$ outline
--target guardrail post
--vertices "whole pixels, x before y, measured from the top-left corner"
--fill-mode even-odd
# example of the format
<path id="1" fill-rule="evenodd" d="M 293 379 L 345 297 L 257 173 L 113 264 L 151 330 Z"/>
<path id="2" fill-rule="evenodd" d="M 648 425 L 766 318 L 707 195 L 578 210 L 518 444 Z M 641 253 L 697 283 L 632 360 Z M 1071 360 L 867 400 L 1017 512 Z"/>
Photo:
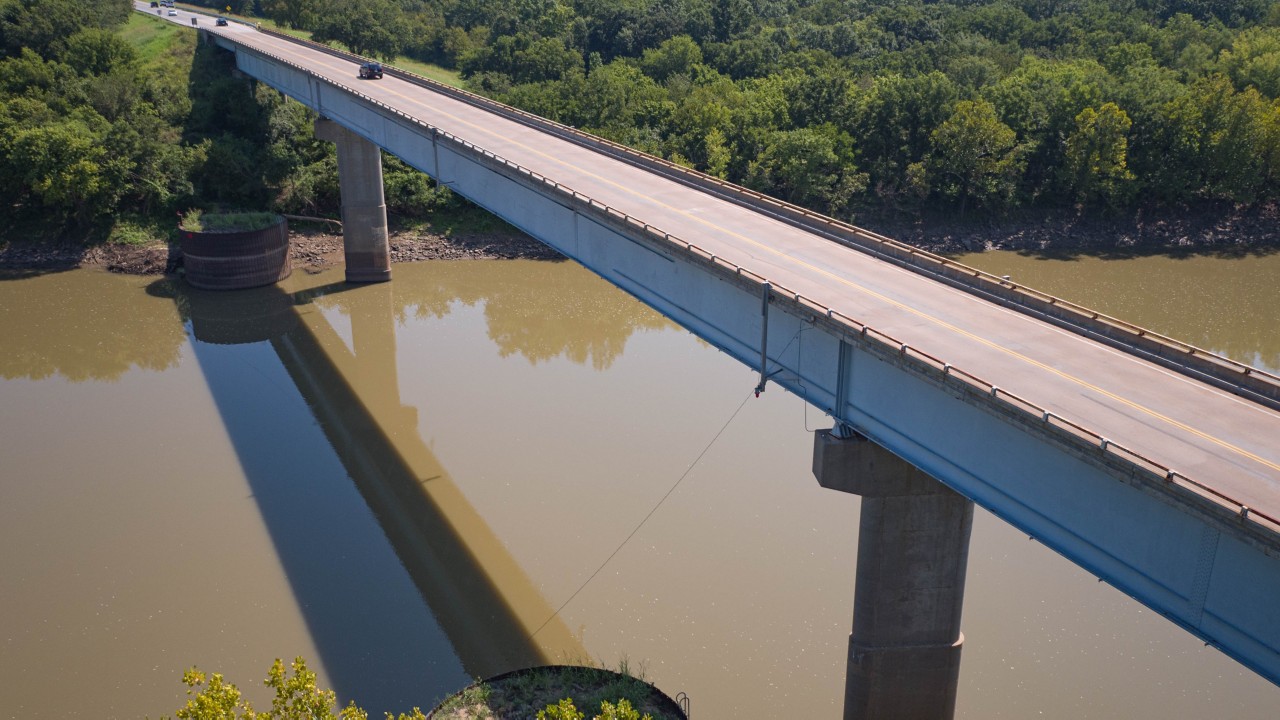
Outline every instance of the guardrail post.
<path id="1" fill-rule="evenodd" d="M 862 495 L 853 621 L 847 663 L 844 720 L 949 720 L 954 714 L 963 639 L 960 624 L 973 503 L 868 439 L 850 432 L 820 431 L 815 436 L 813 471 L 821 486 Z"/>
<path id="2" fill-rule="evenodd" d="M 315 137 L 336 143 L 342 211 L 346 281 L 364 283 L 391 280 L 386 209 L 384 197 L 380 147 L 329 119 L 320 118 L 315 121 Z"/>

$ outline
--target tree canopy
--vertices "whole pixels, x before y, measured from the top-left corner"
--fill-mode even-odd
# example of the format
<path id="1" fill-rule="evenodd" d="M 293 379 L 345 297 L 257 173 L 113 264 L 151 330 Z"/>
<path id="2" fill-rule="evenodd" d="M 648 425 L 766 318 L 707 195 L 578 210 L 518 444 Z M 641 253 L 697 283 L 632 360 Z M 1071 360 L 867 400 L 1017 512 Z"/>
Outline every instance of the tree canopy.
<path id="1" fill-rule="evenodd" d="M 338 190 L 333 146 L 314 139 L 312 112 L 265 86 L 232 76 L 229 54 L 196 43 L 195 33 L 130 12 L 128 2 L 108 0 L 88 13 L 89 4 L 49 0 L 0 0 L 0 143 L 0 188 L 7 200 L 0 215 L 45 223 L 51 231 L 80 237 L 132 215 L 166 218 L 170 228 L 176 212 L 204 204 L 315 214 L 337 214 Z M 386 158 L 387 201 L 392 211 L 418 216 L 455 202 L 447 191 L 393 158 Z"/>
<path id="2" fill-rule="evenodd" d="M 389 59 L 403 55 L 461 70 L 471 90 L 819 211 L 847 217 L 865 208 L 951 207 L 969 213 L 1000 213 L 1010 208 L 1074 206 L 1113 211 L 1155 204 L 1262 204 L 1280 200 L 1280 7 L 1272 0 L 1226 3 L 1201 0 L 898 0 L 882 3 L 793 0 L 262 0 L 232 4 L 364 54 Z M 130 15 L 127 1 L 0 0 L 0 183 L 19 210 L 48 213 L 79 225 L 118 212 L 154 212 L 196 199 L 319 212 L 336 210 L 332 150 L 311 136 L 309 113 L 275 93 L 232 79 L 211 51 L 196 51 L 190 77 L 160 72 L 116 31 Z M 388 198 L 399 212 L 420 214 L 447 201 L 448 194 L 397 162 L 388 159 Z"/>
<path id="3" fill-rule="evenodd" d="M 1280 72 L 1280 10 L 1272 0 L 1227 3 L 1198 0 L 958 0 L 857 3 L 811 0 L 379 0 L 379 23 L 406 27 L 400 52 L 460 70 L 475 91 L 823 212 L 847 214 L 868 206 L 929 204 L 995 214 L 1011 207 L 1076 205 L 1108 210 L 1155 203 L 1270 203 L 1280 192 L 1271 161 L 1280 155 L 1276 131 Z M 285 23 L 305 26 L 329 0 L 263 0 L 263 11 Z M 310 23 L 319 34 L 358 47 L 361 41 L 331 30 L 341 12 Z"/>

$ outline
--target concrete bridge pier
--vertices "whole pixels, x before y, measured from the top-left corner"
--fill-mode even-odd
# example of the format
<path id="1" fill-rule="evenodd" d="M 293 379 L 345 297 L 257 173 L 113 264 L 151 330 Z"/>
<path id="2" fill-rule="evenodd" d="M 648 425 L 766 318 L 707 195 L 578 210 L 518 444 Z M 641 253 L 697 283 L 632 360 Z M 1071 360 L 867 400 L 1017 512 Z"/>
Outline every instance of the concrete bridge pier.
<path id="1" fill-rule="evenodd" d="M 844 719 L 849 720 L 949 720 L 954 714 L 963 639 L 960 624 L 973 503 L 875 443 L 853 432 L 835 430 L 816 433 L 813 470 L 821 486 L 862 496 L 853 622 L 847 664 Z"/>
<path id="2" fill-rule="evenodd" d="M 315 123 L 316 138 L 336 143 L 342 211 L 346 281 L 356 283 L 384 282 L 391 279 L 386 211 L 384 196 L 380 147 L 336 123 L 320 117 Z"/>

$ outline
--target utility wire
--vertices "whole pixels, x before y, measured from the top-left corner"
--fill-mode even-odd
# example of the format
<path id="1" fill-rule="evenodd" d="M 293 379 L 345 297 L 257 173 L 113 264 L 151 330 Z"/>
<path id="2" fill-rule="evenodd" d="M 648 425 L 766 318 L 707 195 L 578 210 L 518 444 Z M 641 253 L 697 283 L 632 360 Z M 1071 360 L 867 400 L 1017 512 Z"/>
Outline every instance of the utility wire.
<path id="1" fill-rule="evenodd" d="M 671 487 L 619 545 L 561 606 L 550 616 L 529 636 L 530 641 L 549 623 L 558 616 L 561 612 L 604 568 L 639 531 L 683 481 L 727 429 L 754 393 L 749 393 L 725 423 L 722 427 Z"/>

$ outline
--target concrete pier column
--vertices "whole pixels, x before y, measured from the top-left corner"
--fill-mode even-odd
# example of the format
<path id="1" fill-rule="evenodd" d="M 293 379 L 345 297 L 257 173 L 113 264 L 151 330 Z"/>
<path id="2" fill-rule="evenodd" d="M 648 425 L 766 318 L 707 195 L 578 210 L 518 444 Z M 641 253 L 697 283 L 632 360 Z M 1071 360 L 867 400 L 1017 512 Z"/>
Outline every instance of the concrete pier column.
<path id="1" fill-rule="evenodd" d="M 949 720 L 954 714 L 963 639 L 960 624 L 973 503 L 870 440 L 860 436 L 842 437 L 830 431 L 820 431 L 815 436 L 814 473 L 822 486 L 862 496 L 853 620 L 847 664 L 844 719 L 851 720 Z"/>
<path id="2" fill-rule="evenodd" d="M 389 248 L 380 151 L 379 147 L 338 124 L 320 117 L 315 123 L 316 138 L 336 143 L 342 210 L 346 281 L 360 283 L 390 281 Z"/>

